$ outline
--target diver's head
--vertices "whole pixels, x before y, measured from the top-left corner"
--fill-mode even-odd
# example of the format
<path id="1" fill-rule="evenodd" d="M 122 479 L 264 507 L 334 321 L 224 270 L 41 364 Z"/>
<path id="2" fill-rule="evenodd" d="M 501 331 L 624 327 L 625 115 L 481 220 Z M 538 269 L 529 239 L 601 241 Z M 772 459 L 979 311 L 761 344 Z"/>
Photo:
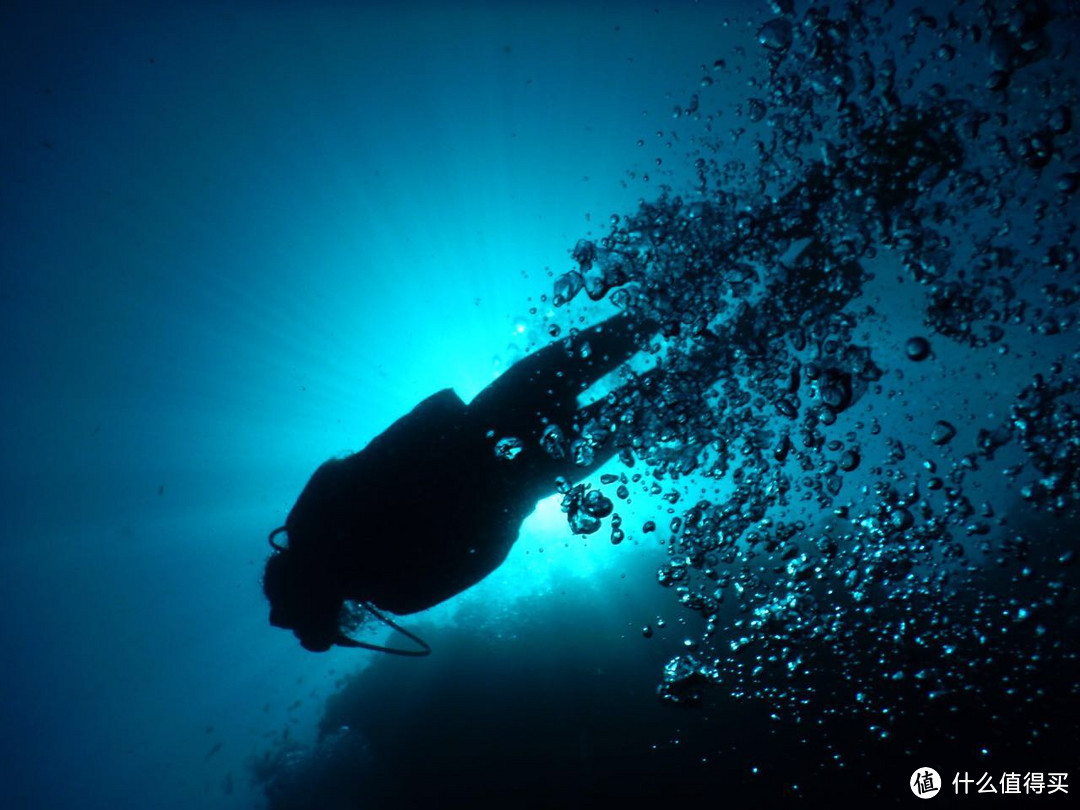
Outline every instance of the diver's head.
<path id="1" fill-rule="evenodd" d="M 263 581 L 264 592 L 270 603 L 270 623 L 274 626 L 292 630 L 304 648 L 316 652 L 326 651 L 340 639 L 339 616 L 342 605 L 332 576 L 328 575 L 326 567 L 286 548 L 274 553 L 267 561 Z"/>
<path id="2" fill-rule="evenodd" d="M 351 601 L 351 623 L 349 619 L 350 611 L 344 611 L 346 601 L 339 593 L 332 567 L 328 567 L 326 560 L 319 561 L 275 542 L 274 537 L 285 531 L 284 527 L 270 534 L 270 543 L 275 551 L 267 561 L 263 581 L 264 592 L 271 605 L 270 625 L 292 630 L 304 648 L 310 651 L 323 652 L 335 645 L 357 649 L 363 649 L 403 656 L 417 657 L 429 655 L 432 649 L 423 639 L 387 618 L 369 603 Z M 360 624 L 356 619 L 356 610 L 361 610 L 410 639 L 416 645 L 416 649 L 404 649 L 352 639 L 342 629 L 343 615 L 347 624 Z"/>

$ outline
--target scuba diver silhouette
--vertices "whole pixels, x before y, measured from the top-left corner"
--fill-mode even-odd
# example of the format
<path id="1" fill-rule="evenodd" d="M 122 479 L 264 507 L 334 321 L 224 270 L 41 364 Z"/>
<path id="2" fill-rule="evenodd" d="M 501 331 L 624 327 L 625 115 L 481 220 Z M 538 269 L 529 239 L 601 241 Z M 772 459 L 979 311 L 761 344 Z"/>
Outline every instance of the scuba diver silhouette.
<path id="1" fill-rule="evenodd" d="M 282 526 L 269 535 L 275 553 L 267 560 L 263 586 L 271 605 L 270 624 L 292 630 L 306 650 L 325 651 L 334 645 L 372 649 L 404 655 L 425 655 L 431 650 L 423 641 L 381 614 L 381 609 L 400 615 L 426 610 L 479 582 L 504 562 L 522 523 L 540 500 L 556 492 L 559 477 L 573 484 L 607 461 L 615 451 L 613 440 L 594 444 L 592 457 L 583 464 L 568 452 L 550 452 L 541 445 L 555 431 L 576 431 L 595 417 L 602 402 L 579 408 L 577 395 L 641 350 L 642 342 L 656 331 L 656 325 L 620 315 L 548 345 L 515 363 L 467 405 L 449 388 L 425 399 L 356 454 L 324 462 L 310 478 Z M 402 650 L 349 639 L 342 627 L 344 603 L 352 601 L 417 644 L 418 650 Z M 281 532 L 287 534 L 287 545 L 274 540 Z"/>

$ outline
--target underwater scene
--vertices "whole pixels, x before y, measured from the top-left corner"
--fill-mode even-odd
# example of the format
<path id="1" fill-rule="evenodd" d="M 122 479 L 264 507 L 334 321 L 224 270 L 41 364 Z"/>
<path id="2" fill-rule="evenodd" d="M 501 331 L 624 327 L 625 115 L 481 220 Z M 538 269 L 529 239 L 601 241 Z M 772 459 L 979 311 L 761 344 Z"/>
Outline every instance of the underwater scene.
<path id="1" fill-rule="evenodd" d="M 1080 789 L 1080 622 L 1077 590 L 1080 500 L 1080 6 L 1073 0 L 614 2 L 68 2 L 44 0 L 0 7 L 2 475 L 2 807 L 353 810 L 368 808 L 598 808 L 642 800 L 665 808 L 890 805 L 1070 807 Z"/>

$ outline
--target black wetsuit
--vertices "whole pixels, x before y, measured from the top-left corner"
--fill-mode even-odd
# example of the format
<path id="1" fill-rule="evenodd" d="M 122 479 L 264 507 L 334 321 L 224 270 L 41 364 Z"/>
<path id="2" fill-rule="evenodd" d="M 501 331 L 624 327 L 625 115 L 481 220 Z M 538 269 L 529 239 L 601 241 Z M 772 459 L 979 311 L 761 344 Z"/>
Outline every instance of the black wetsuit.
<path id="1" fill-rule="evenodd" d="M 427 398 L 353 456 L 324 462 L 312 476 L 286 520 L 287 546 L 269 559 L 263 586 L 271 603 L 271 623 L 293 629 L 308 649 L 324 649 L 341 640 L 336 624 L 343 600 L 357 600 L 401 615 L 423 610 L 449 598 L 483 579 L 503 562 L 518 535 L 521 524 L 540 499 L 556 492 L 557 477 L 574 483 L 612 456 L 613 441 L 594 449 L 589 465 L 576 464 L 565 440 L 555 456 L 540 445 L 545 430 L 555 424 L 566 437 L 594 416 L 595 407 L 578 408 L 577 397 L 583 390 L 639 351 L 638 329 L 646 336 L 654 332 L 620 315 L 564 341 L 557 341 L 516 363 L 467 405 L 449 388 Z M 495 451 L 499 440 L 515 440 L 519 450 L 512 459 Z"/>

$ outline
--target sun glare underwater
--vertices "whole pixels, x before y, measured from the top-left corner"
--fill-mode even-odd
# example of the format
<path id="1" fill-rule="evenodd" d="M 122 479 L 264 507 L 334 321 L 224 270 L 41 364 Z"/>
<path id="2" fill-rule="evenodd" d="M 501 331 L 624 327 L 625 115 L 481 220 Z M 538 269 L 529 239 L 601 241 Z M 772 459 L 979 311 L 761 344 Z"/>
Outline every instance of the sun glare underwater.
<path id="1" fill-rule="evenodd" d="M 13 4 L 0 12 L 4 90 L 3 279 L 5 580 L 3 584 L 4 807 L 159 808 L 603 807 L 629 798 L 700 805 L 902 803 L 929 795 L 952 807 L 993 791 L 1021 803 L 1067 804 L 1080 763 L 1076 532 L 1080 493 L 1078 11 L 1075 2 L 773 3 L 367 3 Z M 641 325 L 632 357 L 580 396 L 589 417 L 553 421 L 527 452 L 580 468 L 535 505 L 505 562 L 477 585 L 430 609 L 395 619 L 433 648 L 419 660 L 335 647 L 316 655 L 269 622 L 262 573 L 272 550 L 265 544 L 319 464 L 360 451 L 427 396 L 451 387 L 467 404 L 521 360 L 554 344 L 571 364 L 588 355 L 587 329 L 613 316 Z M 439 537 L 438 492 L 425 491 L 393 516 L 406 536 Z M 378 622 L 356 620 L 356 639 L 399 646 L 403 636 Z M 523 443 L 491 432 L 492 453 L 511 471 Z"/>

